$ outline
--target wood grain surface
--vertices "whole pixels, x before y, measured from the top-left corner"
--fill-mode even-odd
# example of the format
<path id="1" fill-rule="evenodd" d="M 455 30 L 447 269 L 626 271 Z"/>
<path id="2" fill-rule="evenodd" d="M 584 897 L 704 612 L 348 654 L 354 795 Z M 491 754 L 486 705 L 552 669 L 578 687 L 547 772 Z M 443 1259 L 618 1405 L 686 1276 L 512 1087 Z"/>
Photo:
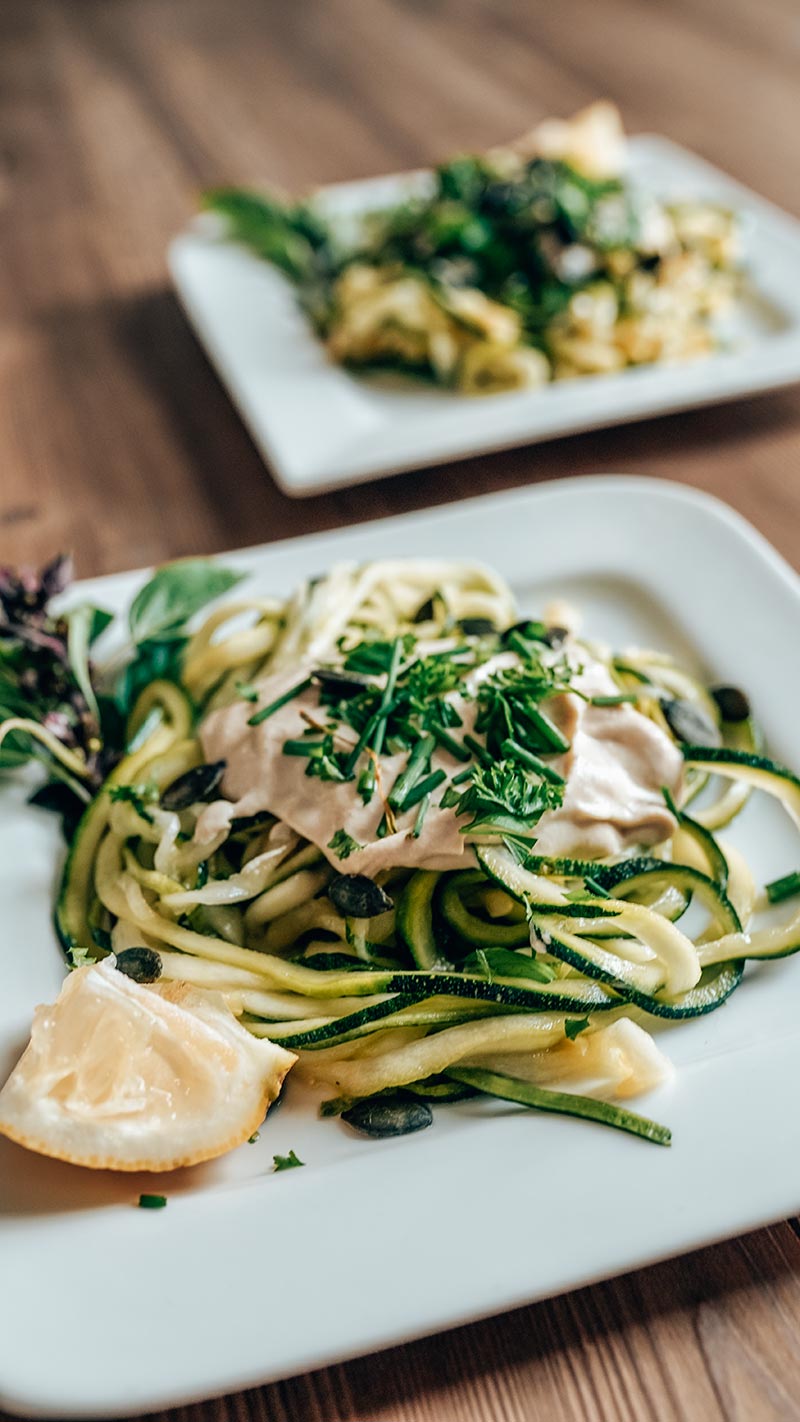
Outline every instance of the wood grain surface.
<path id="1" fill-rule="evenodd" d="M 703 154 L 781 205 L 800 213 L 796 150 L 800 100 L 800 8 L 794 0 L 311 0 L 5 0 L 0 9 L 0 561 L 33 562 L 70 547 L 83 574 L 96 573 L 322 529 L 500 488 L 576 473 L 617 470 L 683 480 L 729 500 L 797 564 L 800 529 L 800 394 L 797 390 L 432 469 L 302 503 L 278 493 L 176 305 L 165 271 L 165 245 L 192 212 L 199 188 L 216 182 L 277 183 L 290 188 L 418 166 L 460 149 L 500 142 L 552 112 L 566 113 L 602 94 L 620 102 L 631 131 L 659 130 Z M 786 1224 L 538 1306 L 283 1384 L 163 1415 L 178 1422 L 577 1422 L 799 1418 L 800 1410 L 800 1241 L 796 1224 Z"/>

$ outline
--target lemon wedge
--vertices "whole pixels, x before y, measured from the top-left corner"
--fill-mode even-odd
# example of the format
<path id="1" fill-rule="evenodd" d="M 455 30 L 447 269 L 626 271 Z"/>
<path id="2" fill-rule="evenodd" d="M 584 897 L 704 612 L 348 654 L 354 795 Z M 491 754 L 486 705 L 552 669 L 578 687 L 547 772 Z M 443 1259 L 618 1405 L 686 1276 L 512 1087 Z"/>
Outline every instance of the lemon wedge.
<path id="1" fill-rule="evenodd" d="M 214 1158 L 247 1140 L 258 1127 L 296 1058 L 278 1045 L 252 1036 L 234 1017 L 221 995 L 178 982 L 144 987 L 115 969 L 113 958 L 76 970 L 67 977 L 56 1003 L 36 1008 L 29 1045 L 0 1093 L 0 1134 L 38 1153 L 87 1167 L 133 1171 L 164 1171 Z"/>

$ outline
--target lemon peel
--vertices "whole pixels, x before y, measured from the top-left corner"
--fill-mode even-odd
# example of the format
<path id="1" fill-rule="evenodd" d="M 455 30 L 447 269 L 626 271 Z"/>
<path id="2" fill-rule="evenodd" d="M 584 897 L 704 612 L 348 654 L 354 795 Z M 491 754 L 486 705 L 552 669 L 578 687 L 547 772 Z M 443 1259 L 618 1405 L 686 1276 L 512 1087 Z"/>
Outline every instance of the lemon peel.
<path id="1" fill-rule="evenodd" d="M 113 958 L 71 972 L 55 1003 L 36 1008 L 30 1042 L 0 1093 L 0 1134 L 35 1152 L 91 1168 L 130 1171 L 164 1171 L 212 1159 L 243 1143 L 256 1131 L 296 1057 L 280 1046 L 252 1036 L 234 1017 L 221 994 L 180 982 L 142 986 L 115 969 Z"/>

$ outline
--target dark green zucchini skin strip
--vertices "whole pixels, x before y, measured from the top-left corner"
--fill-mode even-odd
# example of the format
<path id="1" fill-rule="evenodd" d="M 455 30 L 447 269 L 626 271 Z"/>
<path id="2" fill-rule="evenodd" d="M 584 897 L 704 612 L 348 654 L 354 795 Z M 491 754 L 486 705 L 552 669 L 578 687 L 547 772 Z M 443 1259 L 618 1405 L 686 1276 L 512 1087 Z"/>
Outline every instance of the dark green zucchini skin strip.
<path id="1" fill-rule="evenodd" d="M 58 892 L 53 913 L 53 920 L 57 937 L 68 963 L 75 967 L 73 953 L 76 948 L 92 949 L 93 942 L 90 930 L 86 922 L 86 884 L 92 882 L 93 858 L 85 854 L 84 842 L 98 813 L 102 811 L 102 791 L 87 806 L 76 828 L 63 868 Z M 76 886 L 75 878 L 86 881 Z"/>
<path id="2" fill-rule="evenodd" d="M 714 872 L 710 875 L 722 894 L 727 895 L 729 872 L 728 863 L 712 832 L 676 806 L 666 790 L 665 797 L 669 808 L 677 820 L 679 827 L 699 845 L 709 864 L 714 866 Z"/>
<path id="3" fill-rule="evenodd" d="M 611 1010 L 620 1005 L 612 994 L 600 993 L 594 998 L 576 996 L 571 998 L 567 992 L 557 993 L 546 987 L 541 990 L 529 987 L 521 987 L 507 981 L 453 973 L 435 973 L 429 974 L 402 972 L 393 975 L 378 991 L 405 993 L 420 991 L 417 1000 L 429 996 L 444 995 L 491 1002 L 529 1012 L 568 1013 Z"/>
<path id="4" fill-rule="evenodd" d="M 498 981 L 453 974 L 399 973 L 382 984 L 380 990 L 397 994 L 391 1000 L 362 1009 L 319 1027 L 281 1038 L 281 1045 L 290 1050 L 312 1047 L 345 1039 L 370 1023 L 390 1017 L 399 1010 L 434 996 L 443 995 L 483 1001 L 521 1012 L 541 1012 L 585 1015 L 590 1012 L 608 1011 L 620 1006 L 620 1001 L 611 994 L 599 991 L 595 999 L 571 997 L 546 991 L 540 992 Z"/>
<path id="5" fill-rule="evenodd" d="M 610 891 L 627 879 L 652 870 L 670 868 L 670 864 L 652 856 L 639 856 L 609 866 L 592 861 L 566 857 L 549 857 L 530 854 L 525 857 L 523 868 L 559 877 L 591 878 L 603 888 Z"/>
<path id="6" fill-rule="evenodd" d="M 476 1068 L 450 1068 L 447 1074 L 455 1080 L 474 1087 L 483 1093 L 539 1110 L 586 1119 L 632 1134 L 656 1144 L 667 1146 L 671 1144 L 671 1130 L 647 1118 L 614 1105 L 597 1099 L 549 1089 L 502 1074 Z"/>
<path id="7" fill-rule="evenodd" d="M 740 985 L 745 964 L 740 961 L 724 963 L 705 970 L 700 981 L 696 986 L 672 1001 L 659 999 L 626 983 L 563 943 L 550 934 L 549 952 L 585 975 L 613 989 L 620 997 L 651 1015 L 668 1020 L 683 1020 L 706 1015 L 721 1006 Z M 708 990 L 713 982 L 717 985 L 713 992 Z"/>
<path id="8" fill-rule="evenodd" d="M 782 764 L 755 752 L 724 747 L 712 747 L 693 745 L 684 745 L 679 748 L 685 760 L 689 763 L 698 763 L 738 765 L 767 772 L 787 781 L 800 789 L 800 779 L 790 770 Z"/>
<path id="9" fill-rule="evenodd" d="M 464 903 L 460 893 L 465 889 L 488 884 L 486 877 L 481 870 L 472 870 L 445 877 L 439 888 L 437 900 L 439 910 L 444 918 L 463 940 L 474 946 L 489 947 L 516 947 L 527 945 L 530 940 L 530 931 L 526 922 L 513 924 L 505 923 L 489 923 L 479 918 Z"/>
<path id="10" fill-rule="evenodd" d="M 413 1005 L 421 999 L 417 995 L 399 993 L 390 1000 L 364 1008 L 340 1018 L 321 1027 L 296 1033 L 286 1037 L 281 1037 L 280 1044 L 290 1050 L 318 1045 L 331 1039 L 344 1040 L 351 1036 L 358 1036 L 360 1028 L 372 1023 L 392 1016 L 402 1009 Z"/>
<path id="11" fill-rule="evenodd" d="M 438 873 L 418 869 L 410 878 L 404 888 L 397 903 L 396 924 L 398 933 L 407 946 L 413 960 L 421 970 L 451 967 L 440 951 L 436 939 L 433 921 L 433 901 L 440 877 Z"/>
<path id="12" fill-rule="evenodd" d="M 591 877 L 600 887 L 621 899 L 659 877 L 671 881 L 688 892 L 695 890 L 714 899 L 719 907 L 726 932 L 741 932 L 741 924 L 734 907 L 719 883 L 694 868 L 648 857 L 626 860 L 616 865 L 594 865 L 589 861 L 565 859 L 555 860 L 526 861 L 526 867 L 541 869 L 566 877 Z M 595 900 L 598 908 L 602 908 L 602 901 Z M 563 916 L 568 916 L 572 909 L 567 909 Z"/>

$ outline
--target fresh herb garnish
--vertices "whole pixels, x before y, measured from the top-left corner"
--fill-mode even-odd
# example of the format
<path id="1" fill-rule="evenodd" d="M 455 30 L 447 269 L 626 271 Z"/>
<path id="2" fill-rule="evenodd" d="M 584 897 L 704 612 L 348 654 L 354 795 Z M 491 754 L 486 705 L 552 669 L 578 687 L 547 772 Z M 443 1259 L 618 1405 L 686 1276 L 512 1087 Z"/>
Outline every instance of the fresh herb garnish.
<path id="1" fill-rule="evenodd" d="M 416 783 L 407 793 L 398 808 L 401 814 L 415 806 L 447 779 L 444 769 L 439 768 Z"/>
<path id="2" fill-rule="evenodd" d="M 557 771 L 539 757 L 509 738 L 502 743 L 501 750 L 503 755 L 510 759 L 515 760 L 551 783 L 557 785 L 565 785 L 565 778 Z"/>
<path id="3" fill-rule="evenodd" d="M 336 831 L 327 845 L 341 860 L 347 859 L 353 853 L 361 850 L 364 846 L 355 839 L 342 828 Z"/>
<path id="4" fill-rule="evenodd" d="M 306 677 L 249 718 L 247 724 L 251 726 L 258 726 L 284 706 L 305 692 L 311 684 L 311 677 Z"/>
<path id="5" fill-rule="evenodd" d="M 278 1155 L 273 1156 L 274 1171 L 276 1172 L 306 1165 L 296 1154 L 292 1148 L 286 1156 Z"/>
<path id="6" fill-rule="evenodd" d="M 152 1210 L 166 1207 L 167 1203 L 167 1197 L 160 1194 L 148 1194 L 146 1193 L 139 1196 L 138 1204 L 139 1208 Z"/>
<path id="7" fill-rule="evenodd" d="M 794 871 L 765 885 L 765 890 L 770 904 L 778 904 L 795 895 L 800 893 L 800 872 Z"/>
<path id="8" fill-rule="evenodd" d="M 412 831 L 412 837 L 416 839 L 420 837 L 424 823 L 431 801 L 431 796 L 429 792 L 421 799 Z"/>
<path id="9" fill-rule="evenodd" d="M 613 707 L 625 704 L 634 704 L 638 702 L 639 698 L 636 693 L 624 693 L 604 695 L 595 695 L 590 697 L 589 701 L 592 706 L 599 707 Z"/>
<path id="10" fill-rule="evenodd" d="M 524 767 L 514 761 L 502 760 L 487 766 L 477 766 L 471 780 L 464 791 L 459 795 L 456 813 L 460 815 L 472 814 L 473 818 L 461 832 L 473 834 L 491 832 L 495 826 L 500 833 L 532 830 L 546 811 L 557 808 L 563 800 L 564 787 L 547 781 L 533 780 Z"/>
<path id="11" fill-rule="evenodd" d="M 514 666 L 498 669 L 482 681 L 477 689 L 478 713 L 475 726 L 476 732 L 485 736 L 487 750 L 492 757 L 500 758 L 503 742 L 510 740 L 545 754 L 569 750 L 569 741 L 539 707 L 541 702 L 556 694 L 569 688 L 574 673 L 564 657 L 552 666 L 544 663 L 541 655 L 542 647 L 527 647 L 527 657 Z"/>
<path id="12" fill-rule="evenodd" d="M 184 635 L 186 623 L 201 609 L 241 581 L 243 575 L 206 559 L 187 559 L 169 564 L 159 569 L 137 594 L 131 605 L 128 619 L 131 638 L 135 645 L 155 639 L 162 641 Z"/>

